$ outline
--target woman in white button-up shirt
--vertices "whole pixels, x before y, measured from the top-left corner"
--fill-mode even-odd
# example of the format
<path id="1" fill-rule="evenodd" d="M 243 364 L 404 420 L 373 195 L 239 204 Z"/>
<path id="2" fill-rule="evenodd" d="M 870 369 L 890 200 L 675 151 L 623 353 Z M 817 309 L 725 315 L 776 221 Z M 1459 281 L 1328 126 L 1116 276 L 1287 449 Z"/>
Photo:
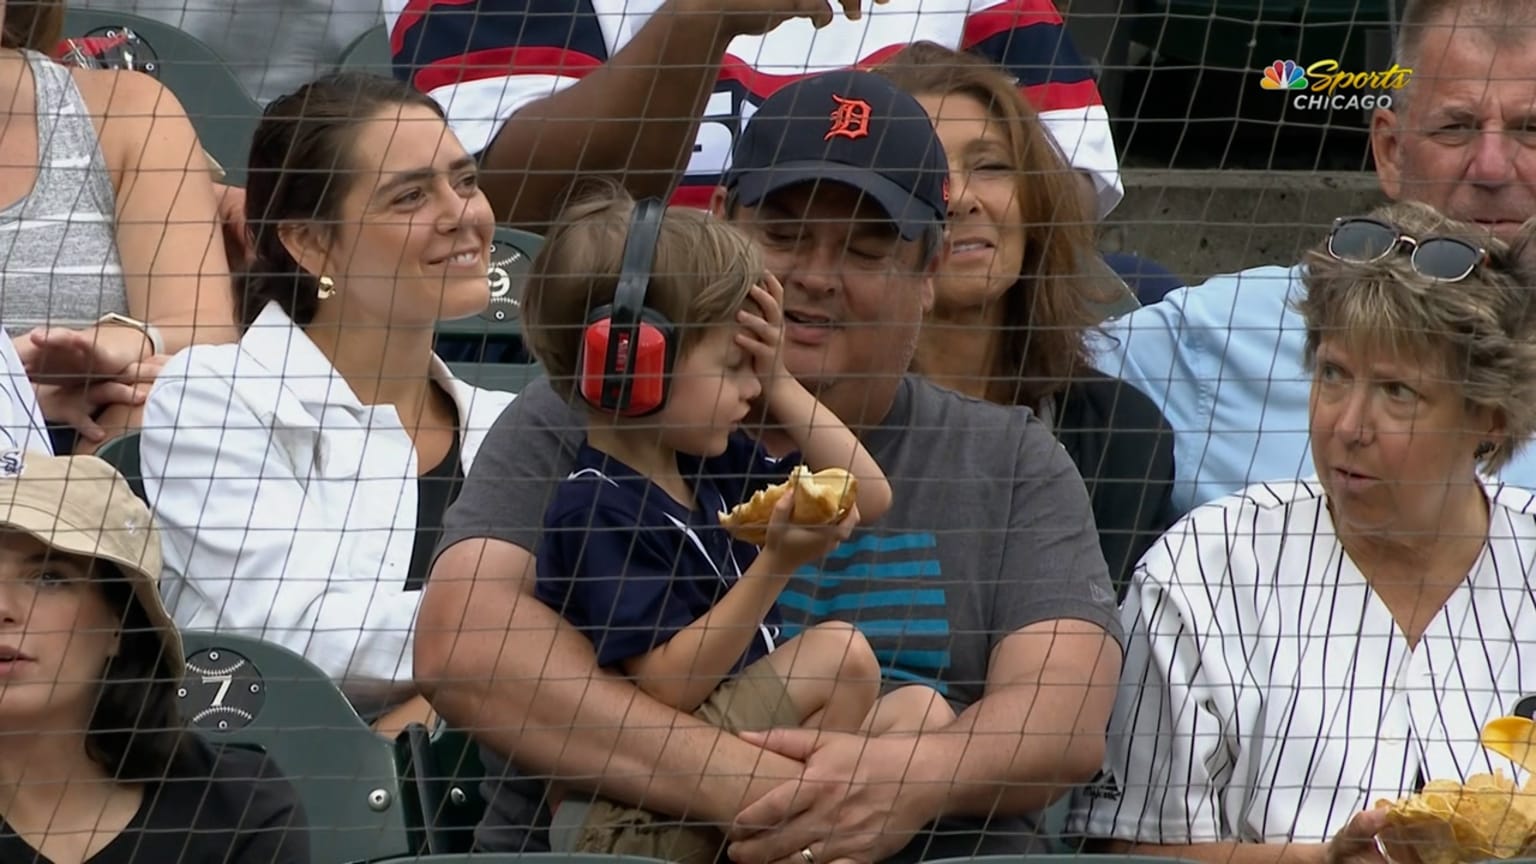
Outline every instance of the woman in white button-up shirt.
<path id="1" fill-rule="evenodd" d="M 1316 478 L 1259 485 L 1199 508 L 1175 526 L 1138 566 L 1124 608 L 1128 655 L 1111 727 L 1107 779 L 1078 799 L 1074 828 L 1145 851 L 1215 862 L 1380 860 L 1374 840 L 1385 824 L 1376 801 L 1401 798 L 1426 782 L 1498 770 L 1524 781 L 1516 765 L 1481 748 L 1478 734 L 1486 720 L 1516 712 L 1536 690 L 1536 664 L 1520 662 L 1518 646 L 1536 644 L 1536 603 L 1527 578 L 1536 560 L 1536 502 L 1531 493 L 1484 481 L 1532 438 L 1536 414 L 1536 247 L 1511 249 L 1473 226 L 1447 222 L 1425 205 L 1393 203 L 1366 220 L 1341 220 L 1307 262 L 1304 315 L 1312 380 L 1310 433 Z"/>
<path id="2" fill-rule="evenodd" d="M 142 436 L 144 483 L 166 535 L 164 593 L 179 626 L 245 633 L 286 645 L 326 670 L 365 717 L 383 715 L 377 727 L 386 732 L 428 714 L 412 683 L 412 626 L 443 516 L 488 429 L 512 397 L 457 382 L 431 350 L 437 321 L 476 314 L 490 301 L 486 271 L 494 223 L 471 158 L 448 129 L 436 104 L 407 86 L 384 78 L 349 75 L 319 81 L 271 104 L 253 140 L 246 205 L 256 254 L 242 288 L 249 326 L 238 345 L 196 346 L 172 358 L 149 397 Z"/>

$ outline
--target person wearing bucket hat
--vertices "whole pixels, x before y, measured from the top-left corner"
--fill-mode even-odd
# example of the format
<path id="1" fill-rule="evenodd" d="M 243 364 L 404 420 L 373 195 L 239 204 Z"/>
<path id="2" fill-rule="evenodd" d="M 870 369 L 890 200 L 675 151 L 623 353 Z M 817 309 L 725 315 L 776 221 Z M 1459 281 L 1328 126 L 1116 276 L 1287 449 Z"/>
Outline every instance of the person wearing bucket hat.
<path id="1" fill-rule="evenodd" d="M 92 864 L 234 862 L 298 864 L 309 861 L 304 823 L 294 790 L 263 755 L 243 750 L 218 749 L 183 725 L 177 709 L 177 690 L 184 668 L 181 640 L 159 597 L 160 539 L 148 509 L 113 467 L 95 456 L 58 457 L 9 449 L 0 453 L 0 861 L 88 862 Z"/>
<path id="2" fill-rule="evenodd" d="M 534 593 L 537 552 L 550 491 L 571 472 L 584 427 L 572 406 L 543 378 L 527 386 L 489 432 L 447 523 L 416 623 L 415 673 L 434 707 L 453 724 L 474 729 L 490 776 L 502 777 L 510 753 L 517 771 L 563 780 L 623 805 L 728 829 L 728 857 L 738 864 L 831 864 L 840 860 L 904 862 L 1037 851 L 1043 844 L 1040 810 L 1099 771 L 1120 661 L 1118 613 L 1081 476 L 1050 430 L 1028 410 L 969 399 L 908 373 L 942 248 L 948 163 L 928 115 L 916 100 L 870 72 L 838 71 L 792 83 L 768 99 L 751 119 L 712 210 L 754 239 L 783 288 L 783 366 L 853 431 L 891 480 L 893 504 L 877 524 L 859 526 L 823 563 L 792 574 L 779 602 L 789 632 L 840 619 L 858 626 L 880 659 L 885 681 L 926 684 L 944 695 L 959 718 L 933 733 L 868 737 L 791 728 L 729 736 L 636 691 L 634 683 L 599 667 L 590 642 Z M 530 822 L 527 784 L 497 783 L 476 840 L 489 852 L 517 849 Z M 547 837 L 558 849 L 586 843 L 589 806 L 569 795 L 556 807 Z M 746 422 L 771 456 L 790 455 L 776 417 Z M 612 851 L 647 856 L 657 833 L 638 830 L 612 833 Z"/>

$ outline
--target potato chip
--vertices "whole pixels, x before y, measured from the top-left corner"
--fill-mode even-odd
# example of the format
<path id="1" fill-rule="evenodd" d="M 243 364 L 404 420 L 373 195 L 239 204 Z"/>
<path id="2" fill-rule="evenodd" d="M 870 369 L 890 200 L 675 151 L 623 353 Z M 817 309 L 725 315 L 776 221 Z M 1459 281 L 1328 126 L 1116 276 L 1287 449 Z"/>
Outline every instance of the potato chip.
<path id="1" fill-rule="evenodd" d="M 1536 823 L 1536 775 L 1523 787 L 1515 793 L 1513 808 Z"/>
<path id="2" fill-rule="evenodd" d="M 1388 828 L 1382 839 L 1390 857 L 1406 861 L 1404 854 L 1410 847 L 1424 864 L 1457 864 L 1518 857 L 1531 847 L 1536 834 L 1536 796 L 1517 790 L 1513 781 L 1501 773 L 1471 775 L 1464 784 L 1446 780 L 1430 781 L 1420 793 L 1396 802 L 1377 802 L 1388 810 Z"/>
<path id="3" fill-rule="evenodd" d="M 1387 827 L 1378 836 L 1389 860 L 1401 862 L 1419 861 L 1423 864 L 1461 864 L 1461 850 L 1451 824 L 1430 815 L 1411 815 L 1392 802 L 1382 801 L 1377 807 L 1390 808 Z"/>
<path id="4" fill-rule="evenodd" d="M 1389 811 L 1387 817 L 1388 827 L 1379 835 L 1389 857 L 1396 861 L 1414 861 L 1415 857 L 1423 864 L 1468 864 L 1488 858 L 1471 825 L 1453 812 L 1444 813 L 1424 800 L 1415 797 L 1398 802 L 1381 802 Z"/>
<path id="5" fill-rule="evenodd" d="M 1536 771 L 1536 723 L 1524 717 L 1499 717 L 1485 724 L 1481 737 L 1481 743 L 1484 748 L 1509 759 L 1529 772 Z"/>
<path id="6" fill-rule="evenodd" d="M 1457 805 L 1457 812 L 1471 822 L 1486 839 L 1494 857 L 1504 858 L 1514 857 L 1526 847 L 1529 839 L 1536 830 L 1536 826 L 1527 815 L 1515 809 L 1516 791 L 1513 781 L 1499 773 L 1492 775 L 1476 775 L 1469 777 L 1462 798 Z"/>
<path id="7" fill-rule="evenodd" d="M 1397 801 L 1381 801 L 1375 806 L 1386 809 L 1388 826 L 1380 838 L 1388 856 L 1396 860 L 1411 860 L 1410 851 L 1424 864 L 1472 864 L 1480 861 L 1529 857 L 1536 851 L 1536 722 L 1520 717 L 1499 717 L 1485 724 L 1480 741 L 1485 748 L 1510 760 L 1528 771 L 1530 778 L 1522 789 L 1501 772 L 1471 775 L 1463 782 L 1436 780 L 1426 783 L 1419 793 Z"/>

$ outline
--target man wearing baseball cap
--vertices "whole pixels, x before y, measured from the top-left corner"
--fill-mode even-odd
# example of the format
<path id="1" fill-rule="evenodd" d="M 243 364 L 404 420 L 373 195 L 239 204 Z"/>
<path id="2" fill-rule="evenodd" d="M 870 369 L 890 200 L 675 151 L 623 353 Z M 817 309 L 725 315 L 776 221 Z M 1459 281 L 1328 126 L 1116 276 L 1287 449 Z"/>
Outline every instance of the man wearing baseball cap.
<path id="1" fill-rule="evenodd" d="M 920 104 L 871 73 L 838 70 L 794 83 L 770 96 L 745 129 L 712 208 L 762 244 L 769 268 L 785 286 L 785 366 L 856 432 L 892 480 L 896 501 L 880 523 L 863 526 L 818 569 L 797 574 L 779 600 L 790 631 L 834 618 L 853 622 L 868 636 L 892 684 L 923 683 L 940 690 L 960 715 L 952 726 L 929 734 L 873 738 L 789 729 L 737 738 L 645 697 L 632 684 L 596 666 L 590 642 L 532 596 L 533 555 L 549 490 L 569 471 L 582 424 L 545 380 L 529 385 L 491 431 L 452 511 L 418 618 L 415 661 L 419 685 L 450 723 L 474 730 L 488 759 L 626 804 L 727 831 L 729 857 L 740 864 L 905 861 L 1029 851 L 1039 842 L 1038 812 L 1099 770 L 1120 661 L 1118 617 L 1082 480 L 1048 430 L 1027 411 L 967 399 L 908 374 L 943 236 L 948 161 Z M 529 821 L 508 784 L 498 787 L 478 840 L 487 849 L 516 848 Z M 647 854 L 646 830 L 620 832 L 613 851 Z M 777 450 L 769 417 L 762 443 Z M 571 821 L 563 804 L 555 824 Z"/>
<path id="2" fill-rule="evenodd" d="M 926 111 L 915 100 L 871 72 L 844 70 L 820 75 L 789 86 L 765 103 L 742 133 L 734 152 L 732 168 L 725 178 L 725 190 L 736 202 L 751 208 L 780 191 L 817 182 L 844 186 L 865 194 L 905 240 L 919 240 L 933 232 L 941 232 L 946 218 L 948 167 L 945 154 Z M 931 237 L 926 251 L 934 251 L 939 238 Z"/>

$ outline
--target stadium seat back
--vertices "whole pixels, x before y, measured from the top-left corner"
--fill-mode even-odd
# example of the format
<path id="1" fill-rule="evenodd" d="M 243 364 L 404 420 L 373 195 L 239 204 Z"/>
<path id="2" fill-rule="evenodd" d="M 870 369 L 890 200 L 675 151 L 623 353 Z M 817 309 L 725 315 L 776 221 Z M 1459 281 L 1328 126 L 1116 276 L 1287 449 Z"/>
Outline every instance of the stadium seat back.
<path id="1" fill-rule="evenodd" d="M 142 500 L 148 503 L 141 466 L 140 447 L 140 432 L 134 431 L 110 440 L 99 447 L 96 455 L 113 466 L 124 476 L 133 492 Z"/>
<path id="2" fill-rule="evenodd" d="M 205 149 L 224 167 L 227 184 L 243 185 L 251 139 L 262 112 L 258 104 L 243 87 L 233 70 L 202 41 L 176 28 L 156 20 L 121 12 L 70 6 L 65 14 L 64 37 L 75 38 L 126 28 L 138 36 L 154 59 L 152 74 L 173 93 L 183 105 Z"/>
<path id="3" fill-rule="evenodd" d="M 543 374 L 542 367 L 529 363 L 507 363 L 489 362 L 487 363 L 449 363 L 449 368 L 457 378 L 471 385 L 485 389 L 516 394 L 521 392 L 526 385 Z"/>
<path id="4" fill-rule="evenodd" d="M 388 32 L 382 24 L 370 29 L 357 38 L 343 51 L 338 67 L 341 71 L 364 72 L 387 77 L 392 75 L 392 54 Z"/>
<path id="5" fill-rule="evenodd" d="M 467 318 L 442 322 L 437 329 L 437 351 L 449 363 L 528 363 L 531 359 L 522 347 L 520 317 L 521 298 L 532 261 L 542 246 L 542 236 L 523 231 L 499 226 L 494 235 L 488 275 L 491 302 L 481 314 Z"/>
<path id="6" fill-rule="evenodd" d="M 479 745 L 465 733 L 440 724 L 434 731 L 420 724 L 410 724 L 397 741 L 402 765 L 401 778 L 415 809 L 406 816 L 413 834 L 412 845 L 435 855 L 470 852 L 473 848 L 474 831 L 487 807 L 479 791 L 485 772 L 479 756 Z"/>
<path id="7" fill-rule="evenodd" d="M 408 855 L 409 849 L 392 745 L 372 731 L 354 711 L 345 697 L 317 667 L 287 648 L 245 636 L 205 631 L 185 631 L 186 675 L 180 692 L 184 718 L 213 742 L 257 747 L 271 757 L 297 790 L 310 826 L 309 841 L 313 861 L 341 864 Z"/>

